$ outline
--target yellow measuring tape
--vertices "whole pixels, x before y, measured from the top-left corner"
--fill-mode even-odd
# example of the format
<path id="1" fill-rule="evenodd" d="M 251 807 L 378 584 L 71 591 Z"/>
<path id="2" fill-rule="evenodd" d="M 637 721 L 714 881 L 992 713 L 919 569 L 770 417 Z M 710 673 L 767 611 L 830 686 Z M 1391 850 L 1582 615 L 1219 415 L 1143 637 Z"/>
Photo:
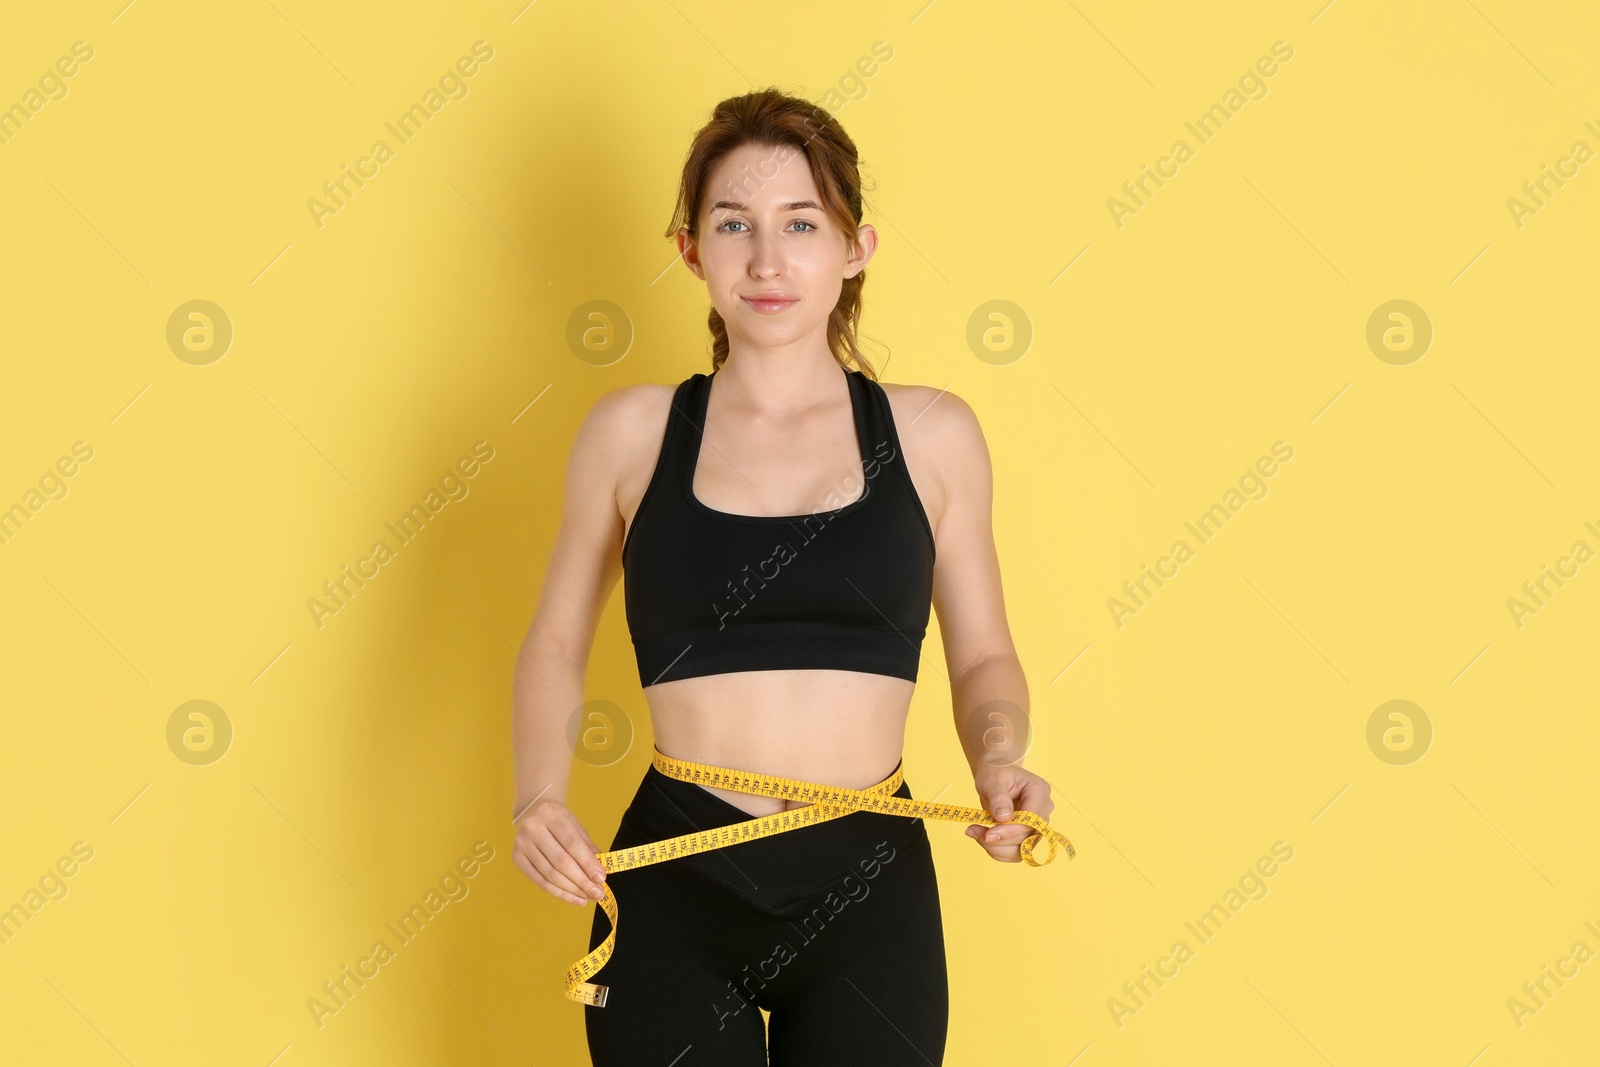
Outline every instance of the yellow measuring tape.
<path id="1" fill-rule="evenodd" d="M 1001 825 L 987 810 L 893 796 L 903 780 L 900 769 L 868 789 L 850 789 L 678 760 L 656 750 L 652 764 L 666 776 L 694 784 L 798 802 L 804 806 L 711 829 L 596 855 L 607 874 L 632 869 L 828 821 L 859 810 L 988 826 Z M 580 1003 L 600 1007 L 605 1006 L 609 987 L 588 981 L 604 966 L 614 952 L 618 922 L 618 902 L 606 881 L 600 903 L 612 926 L 602 943 L 570 967 L 565 974 L 565 996 Z M 1040 867 L 1054 860 L 1058 845 L 1064 846 L 1069 859 L 1076 854 L 1071 842 L 1036 813 L 1017 809 L 1006 825 L 1021 824 L 1036 830 L 1020 843 L 1020 857 L 1031 866 Z M 1034 858 L 1034 847 L 1042 839 L 1049 843 L 1049 853 L 1043 861 Z"/>

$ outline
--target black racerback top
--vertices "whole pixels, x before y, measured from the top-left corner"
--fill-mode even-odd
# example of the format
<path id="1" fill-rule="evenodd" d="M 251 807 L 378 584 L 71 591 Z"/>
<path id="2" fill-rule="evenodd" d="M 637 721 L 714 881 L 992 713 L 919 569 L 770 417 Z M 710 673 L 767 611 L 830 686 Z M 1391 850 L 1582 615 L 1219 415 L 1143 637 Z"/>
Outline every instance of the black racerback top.
<path id="1" fill-rule="evenodd" d="M 908 473 L 885 390 L 859 371 L 841 368 L 847 377 L 865 484 L 864 495 L 838 507 L 798 516 L 743 516 L 714 510 L 693 497 L 693 483 L 713 374 L 695 373 L 675 390 L 658 461 L 622 546 L 626 614 L 642 685 L 729 672 L 786 669 L 839 669 L 886 675 L 915 681 L 931 606 L 935 552 L 932 528 Z M 837 495 L 841 498 L 858 488 L 850 483 Z"/>

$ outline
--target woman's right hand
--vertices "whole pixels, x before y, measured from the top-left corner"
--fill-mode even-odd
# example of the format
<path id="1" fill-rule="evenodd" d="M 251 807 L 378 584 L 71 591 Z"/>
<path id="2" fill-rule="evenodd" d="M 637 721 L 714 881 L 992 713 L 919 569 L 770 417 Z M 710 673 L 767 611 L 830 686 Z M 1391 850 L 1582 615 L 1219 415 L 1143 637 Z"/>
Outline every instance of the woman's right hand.
<path id="1" fill-rule="evenodd" d="M 602 898 L 605 873 L 597 858 L 598 849 L 574 814 L 559 800 L 548 798 L 536 802 L 519 821 L 513 853 L 514 863 L 540 887 L 558 898 L 580 906 Z"/>

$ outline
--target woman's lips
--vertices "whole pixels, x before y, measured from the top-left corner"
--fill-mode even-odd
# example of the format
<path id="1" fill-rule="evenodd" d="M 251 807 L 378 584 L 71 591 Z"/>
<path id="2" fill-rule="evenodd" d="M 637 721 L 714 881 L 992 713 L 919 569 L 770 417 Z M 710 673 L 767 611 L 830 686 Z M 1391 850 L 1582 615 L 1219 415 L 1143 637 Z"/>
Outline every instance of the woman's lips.
<path id="1" fill-rule="evenodd" d="M 797 298 L 778 297 L 768 298 L 756 297 L 758 298 L 741 297 L 749 306 L 763 314 L 773 314 L 778 313 L 798 302 Z"/>

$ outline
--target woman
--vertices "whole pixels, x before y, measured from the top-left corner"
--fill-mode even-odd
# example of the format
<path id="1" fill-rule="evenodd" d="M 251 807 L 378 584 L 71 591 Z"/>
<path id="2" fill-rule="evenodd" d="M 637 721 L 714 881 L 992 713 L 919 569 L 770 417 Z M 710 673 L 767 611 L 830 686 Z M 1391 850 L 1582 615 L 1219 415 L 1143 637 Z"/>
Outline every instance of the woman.
<path id="1" fill-rule="evenodd" d="M 603 395 L 580 427 L 568 462 L 563 515 L 541 598 L 516 668 L 514 724 L 518 825 L 514 861 L 538 886 L 577 906 L 595 902 L 608 884 L 623 915 L 605 975 L 610 1001 L 583 1009 L 594 1064 L 754 1065 L 939 1064 L 946 1041 L 948 990 L 937 883 L 923 820 L 864 810 L 774 835 L 605 876 L 595 843 L 564 803 L 572 753 L 565 742 L 599 615 L 623 572 L 628 621 L 658 750 L 611 843 L 615 850 L 799 808 L 797 801 L 698 784 L 662 773 L 667 758 L 835 786 L 912 795 L 897 774 L 927 619 L 937 609 L 958 731 L 978 795 L 993 818 L 966 830 L 993 859 L 1015 863 L 1030 827 L 1007 822 L 1016 811 L 1050 815 L 1049 783 L 1020 767 L 1028 689 L 1007 626 L 990 518 L 992 472 L 974 412 L 954 395 L 921 386 L 880 386 L 855 345 L 864 277 L 878 234 L 863 224 L 856 147 L 830 114 L 771 89 L 723 101 L 691 145 L 670 236 L 711 297 L 712 368 L 668 389 L 639 384 Z M 600 945 L 609 921 L 596 909 L 590 948 Z"/>

